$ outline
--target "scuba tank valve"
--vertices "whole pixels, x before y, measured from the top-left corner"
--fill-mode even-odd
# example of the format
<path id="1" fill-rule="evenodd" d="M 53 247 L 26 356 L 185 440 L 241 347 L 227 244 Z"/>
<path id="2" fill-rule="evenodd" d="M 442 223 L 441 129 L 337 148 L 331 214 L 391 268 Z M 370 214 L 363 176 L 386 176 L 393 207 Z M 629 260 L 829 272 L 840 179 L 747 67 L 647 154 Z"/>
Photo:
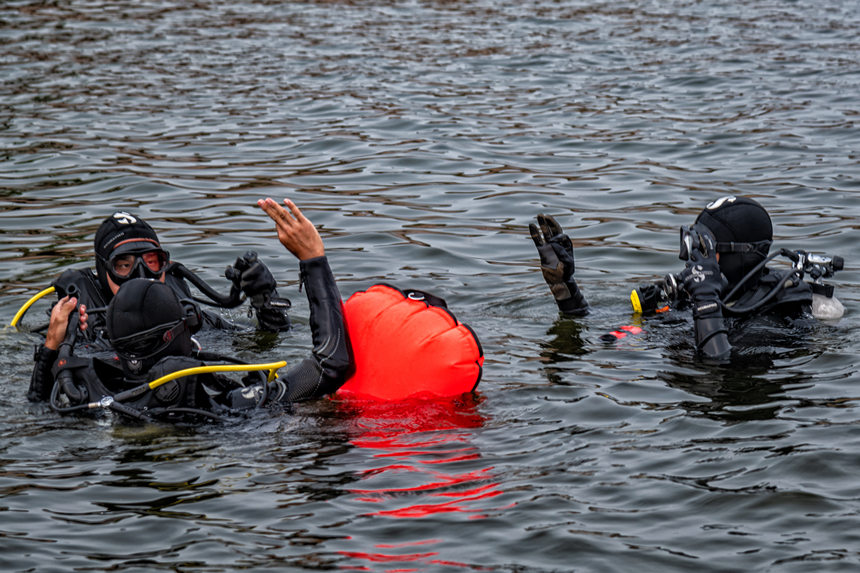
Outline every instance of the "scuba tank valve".
<path id="1" fill-rule="evenodd" d="M 839 256 L 833 256 L 821 255 L 799 250 L 788 255 L 794 263 L 795 269 L 812 277 L 812 313 L 815 318 L 822 320 L 835 320 L 841 318 L 845 311 L 844 305 L 834 296 L 834 286 L 823 283 L 823 279 L 831 277 L 837 272 L 844 269 L 844 259 Z"/>

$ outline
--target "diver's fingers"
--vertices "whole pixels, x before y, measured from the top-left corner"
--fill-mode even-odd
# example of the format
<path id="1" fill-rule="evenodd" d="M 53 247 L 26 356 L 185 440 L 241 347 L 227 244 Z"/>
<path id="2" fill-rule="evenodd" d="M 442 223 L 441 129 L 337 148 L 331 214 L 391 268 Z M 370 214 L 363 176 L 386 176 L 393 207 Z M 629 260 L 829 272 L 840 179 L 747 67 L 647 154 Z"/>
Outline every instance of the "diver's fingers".
<path id="1" fill-rule="evenodd" d="M 258 200 L 258 206 L 265 211 L 268 216 L 279 226 L 283 225 L 289 227 L 294 221 L 294 220 L 290 213 L 275 201 L 270 198 Z"/>
<path id="2" fill-rule="evenodd" d="M 533 223 L 529 223 L 529 230 L 531 237 L 534 242 L 535 246 L 539 248 L 543 246 L 544 242 L 539 231 L 537 226 Z"/>
<path id="3" fill-rule="evenodd" d="M 267 198 L 258 200 L 257 205 L 271 218 L 276 221 L 282 217 L 279 212 L 280 206 L 272 199 L 267 197 Z"/>
<path id="4" fill-rule="evenodd" d="M 77 305 L 77 298 L 69 295 L 66 295 L 58 301 L 58 303 L 52 308 L 51 315 L 52 319 L 56 318 L 68 321 L 68 315 L 74 310 Z"/>
<path id="5" fill-rule="evenodd" d="M 65 338 L 71 314 L 77 305 L 77 297 L 72 297 L 67 295 L 60 299 L 56 305 L 52 308 L 49 323 L 44 344 L 46 348 L 57 350 Z"/>
<path id="6" fill-rule="evenodd" d="M 563 234 L 564 231 L 560 224 L 550 215 L 544 215 L 545 227 L 545 233 L 548 232 L 547 237 L 552 237 Z"/>
<path id="7" fill-rule="evenodd" d="M 88 323 L 88 314 L 86 311 L 86 305 L 82 304 L 79 307 L 79 328 L 83 331 L 87 329 Z"/>
<path id="8" fill-rule="evenodd" d="M 298 224 L 303 225 L 311 222 L 307 219 L 299 208 L 292 200 L 288 199 L 284 199 L 284 203 L 287 207 Z"/>
<path id="9" fill-rule="evenodd" d="M 538 216 L 538 221 L 541 230 L 544 236 L 545 241 L 549 242 L 554 235 L 547 220 L 547 216 L 542 214 Z"/>
<path id="10" fill-rule="evenodd" d="M 324 245 L 318 231 L 310 220 L 302 214 L 301 210 L 289 199 L 284 199 L 285 208 L 270 198 L 258 201 L 258 205 L 264 210 L 275 223 L 278 238 L 282 245 L 300 260 L 304 260 L 325 255 Z"/>

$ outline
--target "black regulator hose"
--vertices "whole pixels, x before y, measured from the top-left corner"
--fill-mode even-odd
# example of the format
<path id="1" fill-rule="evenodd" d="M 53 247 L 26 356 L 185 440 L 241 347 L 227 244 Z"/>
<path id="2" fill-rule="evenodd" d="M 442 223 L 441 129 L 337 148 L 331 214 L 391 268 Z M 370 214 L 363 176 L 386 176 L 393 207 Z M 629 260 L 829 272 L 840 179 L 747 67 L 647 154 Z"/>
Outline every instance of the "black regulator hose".
<path id="1" fill-rule="evenodd" d="M 186 279 L 208 297 L 211 300 L 203 300 L 196 297 L 191 297 L 196 301 L 204 304 L 215 305 L 224 308 L 233 308 L 239 306 L 243 302 L 240 289 L 232 289 L 229 295 L 221 294 L 182 264 L 178 262 L 172 262 L 166 272 L 180 278 Z"/>
<path id="2" fill-rule="evenodd" d="M 53 410 L 59 413 L 69 413 L 87 410 L 89 407 L 87 403 L 68 406 L 61 406 L 58 401 L 60 384 L 57 380 L 52 389 L 49 402 L 50 405 Z"/>
<path id="3" fill-rule="evenodd" d="M 799 279 L 803 276 L 800 270 L 792 268 L 786 271 L 781 275 L 772 289 L 760 300 L 745 307 L 730 307 L 725 304 L 752 277 L 759 273 L 766 264 L 778 256 L 785 256 L 795 261 L 797 260 L 797 254 L 784 248 L 767 257 L 757 265 L 742 278 L 739 282 L 726 296 L 722 298 L 721 305 L 724 310 L 729 314 L 736 315 L 740 315 L 755 311 L 770 301 L 781 291 L 785 288 L 790 277 L 794 276 Z"/>
<path id="4" fill-rule="evenodd" d="M 778 281 L 765 297 L 758 301 L 745 307 L 731 307 L 722 305 L 725 310 L 730 314 L 735 315 L 743 315 L 754 311 L 766 304 L 772 299 L 781 291 L 786 287 L 787 282 L 792 275 L 799 276 L 799 271 L 792 269 L 788 269 L 779 277 Z"/>
<path id="5" fill-rule="evenodd" d="M 773 253 L 760 262 L 743 277 L 727 295 L 722 298 L 723 303 L 730 301 L 740 288 L 744 286 L 752 277 L 757 275 L 767 263 L 783 253 L 786 249 L 781 249 L 780 251 Z"/>
<path id="6" fill-rule="evenodd" d="M 74 403 L 80 403 L 84 398 L 79 389 L 75 386 L 72 370 L 68 367 L 79 330 L 77 307 L 69 314 L 65 337 L 59 346 L 56 363 L 59 369 L 51 395 L 51 406 L 58 410 L 58 405 L 55 400 L 60 390 L 67 395 L 70 401 Z M 70 289 L 69 296 L 75 296 L 77 289 Z"/>

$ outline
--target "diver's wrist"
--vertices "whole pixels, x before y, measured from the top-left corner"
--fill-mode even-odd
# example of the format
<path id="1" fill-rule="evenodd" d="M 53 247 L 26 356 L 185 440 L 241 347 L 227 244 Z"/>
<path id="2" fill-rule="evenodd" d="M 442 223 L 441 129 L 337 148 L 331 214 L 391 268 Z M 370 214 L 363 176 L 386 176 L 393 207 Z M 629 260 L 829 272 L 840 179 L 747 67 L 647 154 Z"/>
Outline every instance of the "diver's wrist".
<path id="1" fill-rule="evenodd" d="M 48 347 L 46 344 L 40 344 L 35 347 L 34 354 L 34 362 L 54 362 L 58 355 L 58 349 Z"/>

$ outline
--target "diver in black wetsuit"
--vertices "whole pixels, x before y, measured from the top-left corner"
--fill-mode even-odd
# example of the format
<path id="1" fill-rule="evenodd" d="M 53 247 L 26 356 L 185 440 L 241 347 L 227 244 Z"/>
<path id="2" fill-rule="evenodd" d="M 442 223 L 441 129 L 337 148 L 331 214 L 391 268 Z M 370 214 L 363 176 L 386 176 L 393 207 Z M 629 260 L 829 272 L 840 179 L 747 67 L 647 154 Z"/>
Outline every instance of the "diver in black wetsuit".
<path id="1" fill-rule="evenodd" d="M 680 274 L 669 274 L 660 284 L 639 286 L 631 295 L 635 310 L 645 313 L 662 311 L 671 307 L 681 309 L 689 306 L 693 313 L 696 347 L 702 357 L 720 362 L 729 359 L 732 348 L 727 334 L 750 316 L 772 315 L 789 321 L 813 316 L 812 307 L 816 296 L 828 299 L 828 304 L 841 306 L 833 297 L 832 287 L 820 281 L 843 267 L 841 257 L 821 257 L 801 251 L 782 250 L 768 257 L 772 239 L 772 223 L 766 211 L 758 202 L 750 198 L 727 196 L 710 203 L 700 214 L 692 227 L 682 227 L 679 258 L 687 262 Z M 574 278 L 574 260 L 572 242 L 552 216 L 538 215 L 538 225 L 530 224 L 530 233 L 540 255 L 542 273 L 562 313 L 568 316 L 583 316 L 588 313 L 588 305 Z M 778 254 L 792 259 L 793 267 L 786 271 L 775 271 L 765 265 Z M 808 273 L 815 281 L 811 284 L 802 279 Z"/>
<path id="2" fill-rule="evenodd" d="M 247 376 L 240 384 L 224 376 L 207 373 L 187 376 L 146 389 L 145 385 L 171 372 L 203 365 L 205 361 L 227 359 L 195 350 L 191 337 L 204 319 L 199 308 L 181 297 L 186 291 L 171 284 L 166 255 L 148 256 L 158 244 L 152 232 L 138 222 L 108 222 L 120 238 L 98 233 L 113 249 L 98 272 L 105 274 L 111 286 L 113 274 L 119 274 L 123 283 L 116 288 L 102 320 L 93 321 L 94 313 L 79 310 L 77 298 L 66 295 L 54 306 L 45 342 L 38 351 L 28 396 L 32 401 L 49 401 L 57 411 L 68 412 L 92 408 L 98 401 L 129 416 L 145 418 L 168 418 L 186 413 L 207 414 L 246 409 L 274 403 L 285 404 L 334 392 L 351 376 L 354 366 L 343 317 L 342 300 L 325 255 L 324 246 L 315 227 L 290 200 L 285 200 L 287 210 L 268 198 L 257 203 L 275 222 L 280 242 L 300 260 L 300 276 L 310 304 L 310 324 L 313 342 L 312 355 L 277 380 Z M 236 279 L 236 289 L 244 289 L 250 297 L 260 297 L 258 310 L 277 298 L 270 272 L 251 263 Z M 106 358 L 82 358 L 73 356 L 74 337 L 91 329 L 93 324 L 103 330 L 103 335 L 116 355 Z M 268 290 L 248 292 L 249 285 L 264 283 Z M 101 295 L 94 280 L 90 290 L 74 292 Z M 121 267 L 121 257 L 125 256 L 131 273 Z M 136 270 L 148 278 L 130 278 Z M 140 250 L 122 249 L 129 244 Z M 97 241 L 97 251 L 104 244 Z"/>
<path id="3" fill-rule="evenodd" d="M 229 295 L 220 294 L 181 264 L 170 260 L 169 255 L 162 247 L 154 230 L 143 219 L 125 212 L 117 212 L 102 222 L 94 237 L 95 269 L 70 269 L 63 272 L 52 284 L 61 300 L 65 297 L 75 298 L 80 308 L 82 325 L 87 324 L 79 343 L 90 344 L 96 348 L 105 347 L 103 313 L 87 314 L 87 309 L 106 308 L 122 284 L 132 278 L 148 278 L 162 281 L 172 288 L 185 305 L 195 306 L 199 303 L 226 308 L 237 307 L 247 296 L 255 312 L 261 329 L 271 331 L 287 330 L 290 324 L 287 312 L 290 302 L 278 296 L 275 280 L 268 268 L 250 252 L 237 259 L 235 265 L 227 268 L 225 275 L 233 283 Z M 202 323 L 220 328 L 234 329 L 239 327 L 224 320 L 219 315 L 201 310 Z M 193 298 L 188 282 L 205 294 L 207 299 Z"/>

